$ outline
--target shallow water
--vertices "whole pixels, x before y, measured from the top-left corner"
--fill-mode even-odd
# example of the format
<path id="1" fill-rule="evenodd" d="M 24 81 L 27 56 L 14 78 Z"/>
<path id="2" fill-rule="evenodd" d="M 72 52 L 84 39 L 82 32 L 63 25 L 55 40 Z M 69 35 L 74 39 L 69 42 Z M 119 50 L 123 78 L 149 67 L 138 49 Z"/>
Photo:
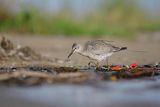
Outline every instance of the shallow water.
<path id="1" fill-rule="evenodd" d="M 160 107 L 160 82 L 159 77 L 155 77 L 157 78 L 153 80 L 128 80 L 114 82 L 110 81 L 91 83 L 75 85 L 76 84 L 58 84 L 48 85 L 29 87 L 21 87 L 13 86 L 8 87 L 4 86 L 0 88 L 0 102 L 1 106 L 14 107 L 38 107 L 42 106 L 49 107 L 99 107 L 126 107 L 124 106 L 131 107 L 143 107 L 141 106 L 150 107 Z"/>

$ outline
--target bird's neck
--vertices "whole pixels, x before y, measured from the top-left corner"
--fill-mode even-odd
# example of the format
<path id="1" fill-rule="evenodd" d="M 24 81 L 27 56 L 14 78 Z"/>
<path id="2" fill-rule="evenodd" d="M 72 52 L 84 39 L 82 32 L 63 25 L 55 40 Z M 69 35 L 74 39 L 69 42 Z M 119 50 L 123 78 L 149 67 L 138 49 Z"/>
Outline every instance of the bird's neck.
<path id="1" fill-rule="evenodd" d="M 77 53 L 81 54 L 82 55 L 86 55 L 84 50 L 82 45 L 77 51 Z"/>
<path id="2" fill-rule="evenodd" d="M 85 56 L 88 54 L 82 49 L 78 51 L 78 54 Z"/>

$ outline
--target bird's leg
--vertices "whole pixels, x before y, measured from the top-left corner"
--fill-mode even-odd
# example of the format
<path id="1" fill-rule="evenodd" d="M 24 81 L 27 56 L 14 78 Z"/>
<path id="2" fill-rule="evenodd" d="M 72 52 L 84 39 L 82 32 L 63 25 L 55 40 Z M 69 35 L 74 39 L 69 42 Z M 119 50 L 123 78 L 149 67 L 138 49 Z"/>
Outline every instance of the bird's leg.
<path id="1" fill-rule="evenodd" d="M 94 64 L 97 70 L 99 67 L 99 62 L 100 61 L 96 60 L 96 63 L 92 61 L 89 62 L 88 65 L 90 67 L 94 66 L 91 64 Z"/>
<path id="2" fill-rule="evenodd" d="M 109 59 L 107 57 L 106 61 L 107 63 L 107 68 L 109 65 Z"/>
<path id="3" fill-rule="evenodd" d="M 96 62 L 96 68 L 99 68 L 99 62 L 100 61 L 96 60 L 97 64 Z"/>
<path id="4" fill-rule="evenodd" d="M 106 59 L 107 65 L 107 69 L 109 70 L 110 69 L 109 64 L 109 58 Z"/>

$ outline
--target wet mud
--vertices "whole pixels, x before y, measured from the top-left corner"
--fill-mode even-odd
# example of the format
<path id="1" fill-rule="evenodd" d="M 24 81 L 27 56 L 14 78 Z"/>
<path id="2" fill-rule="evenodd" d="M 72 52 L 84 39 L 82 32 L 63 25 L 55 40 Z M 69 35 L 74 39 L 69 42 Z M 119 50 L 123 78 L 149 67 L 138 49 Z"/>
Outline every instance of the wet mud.
<path id="1" fill-rule="evenodd" d="M 142 64 L 132 63 L 128 65 L 121 63 L 117 65 L 113 64 L 109 66 L 104 65 L 97 67 L 93 65 L 87 66 L 76 66 L 76 63 L 60 59 L 62 57 L 60 53 L 60 58 L 52 58 L 45 56 L 40 52 L 31 46 L 23 46 L 23 44 L 17 45 L 17 43 L 12 41 L 5 37 L 0 37 L 0 103 L 2 107 L 38 107 L 42 106 L 49 107 L 88 107 L 131 107 L 135 106 L 140 107 L 144 106 L 147 107 L 159 107 L 160 103 L 159 104 L 160 74 L 160 63 L 156 62 L 151 63 L 147 64 Z M 57 51 L 60 47 L 54 49 L 53 53 Z M 42 46 L 46 44 L 42 44 L 36 48 L 40 47 L 46 48 Z M 49 43 L 47 39 L 47 47 Z M 49 50 L 44 52 L 49 53 Z M 50 51 L 53 48 L 49 48 Z M 43 50 L 42 48 L 39 49 Z"/>
<path id="2" fill-rule="evenodd" d="M 150 65 L 139 65 L 135 64 L 127 65 L 120 65 L 102 66 L 97 68 L 94 66 L 71 67 L 60 66 L 56 66 L 51 64 L 53 62 L 46 57 L 42 57 L 39 53 L 36 53 L 31 47 L 27 46 L 16 45 L 11 41 L 4 37 L 1 38 L 0 47 L 0 56 L 2 65 L 0 67 L 0 84 L 11 85 L 28 85 L 26 86 L 33 85 L 45 84 L 60 83 L 84 83 L 90 81 L 114 81 L 126 79 L 131 79 L 147 77 L 150 78 L 154 76 L 160 75 L 160 65 L 159 63 Z M 48 64 L 41 64 L 41 62 L 44 62 Z M 13 63 L 17 62 L 19 63 L 13 64 Z"/>

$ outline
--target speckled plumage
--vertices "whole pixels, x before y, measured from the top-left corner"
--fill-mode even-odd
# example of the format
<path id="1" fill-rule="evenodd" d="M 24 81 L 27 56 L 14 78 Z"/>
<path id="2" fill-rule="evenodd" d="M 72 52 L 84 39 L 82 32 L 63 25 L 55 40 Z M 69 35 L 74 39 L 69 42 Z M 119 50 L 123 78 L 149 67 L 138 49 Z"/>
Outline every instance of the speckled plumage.
<path id="1" fill-rule="evenodd" d="M 68 58 L 75 52 L 76 52 L 82 55 L 90 58 L 91 59 L 97 60 L 99 62 L 106 59 L 114 53 L 119 51 L 127 49 L 127 47 L 118 47 L 111 44 L 112 41 L 102 40 L 92 40 L 94 41 L 89 41 L 82 45 L 74 43 L 72 46 L 72 51 L 69 55 Z"/>

